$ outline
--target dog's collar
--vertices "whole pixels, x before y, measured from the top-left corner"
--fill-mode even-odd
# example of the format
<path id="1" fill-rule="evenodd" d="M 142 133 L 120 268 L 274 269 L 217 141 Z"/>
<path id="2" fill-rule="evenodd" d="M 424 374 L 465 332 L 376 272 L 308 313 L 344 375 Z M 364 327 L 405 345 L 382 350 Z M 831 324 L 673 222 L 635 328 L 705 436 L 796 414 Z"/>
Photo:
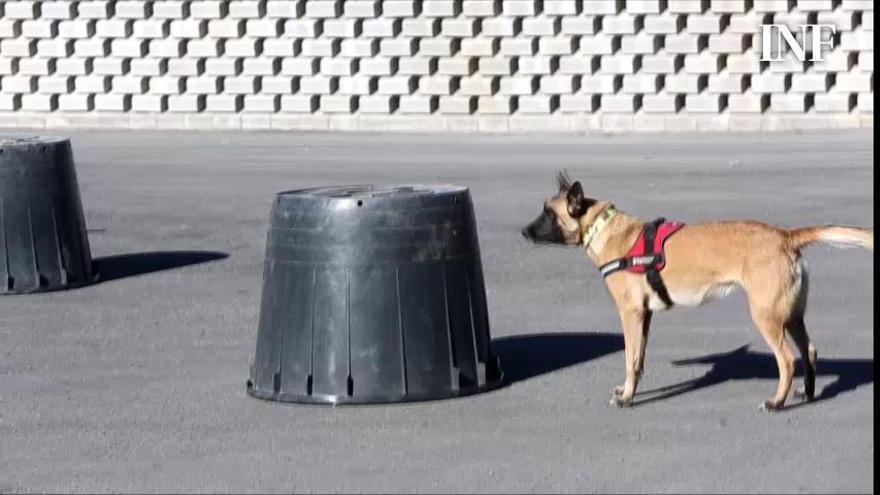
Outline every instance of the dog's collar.
<path id="1" fill-rule="evenodd" d="M 609 206 L 600 213 L 588 228 L 583 237 L 582 244 L 585 248 L 589 248 L 590 244 L 599 233 L 606 227 L 610 220 L 618 214 L 618 212 L 614 206 Z"/>

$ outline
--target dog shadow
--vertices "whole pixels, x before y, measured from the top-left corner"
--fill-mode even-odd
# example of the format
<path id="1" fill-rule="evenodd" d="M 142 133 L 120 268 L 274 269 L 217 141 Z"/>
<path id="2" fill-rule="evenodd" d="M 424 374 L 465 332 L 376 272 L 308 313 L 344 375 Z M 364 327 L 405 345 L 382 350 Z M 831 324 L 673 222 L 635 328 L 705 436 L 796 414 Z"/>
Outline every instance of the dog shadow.
<path id="1" fill-rule="evenodd" d="M 228 254 L 223 252 L 207 251 L 158 251 L 117 255 L 93 259 L 93 270 L 96 275 L 96 283 L 101 283 L 194 265 L 228 258 Z"/>
<path id="2" fill-rule="evenodd" d="M 680 395 L 734 380 L 778 379 L 778 371 L 775 358 L 772 354 L 752 352 L 747 344 L 729 352 L 671 362 L 675 366 L 710 365 L 711 367 L 703 376 L 675 384 L 643 391 L 637 393 L 638 400 L 633 405 L 643 405 L 656 401 L 668 399 Z M 814 402 L 830 399 L 842 393 L 847 392 L 874 381 L 874 359 L 817 359 L 817 361 L 817 381 L 824 376 L 833 376 L 835 380 L 824 386 L 814 399 Z M 797 364 L 796 379 L 803 377 L 803 366 L 800 359 Z M 807 402 L 795 402 L 785 408 L 797 407 Z"/>
<path id="3" fill-rule="evenodd" d="M 520 335 L 498 338 L 492 341 L 493 352 L 500 360 L 504 375 L 504 387 L 592 360 L 625 349 L 621 334 L 605 333 L 549 333 Z M 753 352 L 745 345 L 729 352 L 688 359 L 673 361 L 673 366 L 710 365 L 710 369 L 700 377 L 675 384 L 637 392 L 633 406 L 639 406 L 667 399 L 734 380 L 778 379 L 778 371 L 773 354 Z M 872 359 L 828 359 L 820 358 L 817 362 L 817 382 L 823 377 L 833 376 L 835 380 L 824 386 L 812 402 L 827 400 L 874 381 L 874 363 Z M 802 377 L 802 363 L 797 361 L 796 378 Z M 791 404 L 785 408 L 797 407 L 807 402 Z"/>
<path id="4" fill-rule="evenodd" d="M 546 334 L 531 334 L 497 338 L 492 341 L 493 352 L 500 360 L 504 375 L 504 385 L 508 385 L 589 361 L 624 349 L 623 338 L 620 334 L 602 333 L 548 333 Z"/>

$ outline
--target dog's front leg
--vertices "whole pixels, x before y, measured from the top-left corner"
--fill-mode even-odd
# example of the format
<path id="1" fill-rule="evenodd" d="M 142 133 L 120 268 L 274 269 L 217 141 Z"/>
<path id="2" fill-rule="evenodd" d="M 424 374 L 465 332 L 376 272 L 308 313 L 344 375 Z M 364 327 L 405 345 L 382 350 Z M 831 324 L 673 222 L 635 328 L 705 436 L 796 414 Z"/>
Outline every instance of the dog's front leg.
<path id="1" fill-rule="evenodd" d="M 626 369 L 626 377 L 623 386 L 615 387 L 611 403 L 623 407 L 627 407 L 631 405 L 643 367 L 644 358 L 649 318 L 649 312 L 642 308 L 628 308 L 618 310 L 621 321 L 624 336 Z"/>

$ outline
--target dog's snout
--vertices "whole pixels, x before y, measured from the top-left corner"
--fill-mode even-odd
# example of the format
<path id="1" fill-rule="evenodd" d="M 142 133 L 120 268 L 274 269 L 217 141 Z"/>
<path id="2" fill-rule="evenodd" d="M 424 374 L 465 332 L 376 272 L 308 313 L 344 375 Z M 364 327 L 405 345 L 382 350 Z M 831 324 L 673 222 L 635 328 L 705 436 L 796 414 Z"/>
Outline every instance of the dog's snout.
<path id="1" fill-rule="evenodd" d="M 526 226 L 528 227 L 523 228 L 521 232 L 522 236 L 527 239 L 532 238 L 532 234 L 531 227 Z"/>

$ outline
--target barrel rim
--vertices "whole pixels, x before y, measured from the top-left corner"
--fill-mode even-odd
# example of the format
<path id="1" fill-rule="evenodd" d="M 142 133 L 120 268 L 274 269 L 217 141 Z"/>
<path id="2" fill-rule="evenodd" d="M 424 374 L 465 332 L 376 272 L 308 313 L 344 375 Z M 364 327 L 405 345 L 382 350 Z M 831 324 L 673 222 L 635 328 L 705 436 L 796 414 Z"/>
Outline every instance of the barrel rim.
<path id="1" fill-rule="evenodd" d="M 61 136 L 49 135 L 40 135 L 22 134 L 18 135 L 10 134 L 0 134 L 0 149 L 7 147 L 21 147 L 37 145 L 48 145 L 61 144 L 65 142 L 69 142 L 69 138 Z"/>
<path id="2" fill-rule="evenodd" d="M 480 385 L 457 389 L 449 389 L 438 392 L 398 394 L 381 394 L 366 396 L 355 396 L 324 394 L 316 394 L 310 395 L 268 392 L 257 390 L 251 379 L 247 380 L 247 394 L 254 398 L 264 400 L 293 405 L 318 406 L 362 406 L 389 405 L 447 400 L 477 395 L 499 389 L 506 385 L 505 377 L 503 371 L 499 370 L 497 378 L 487 381 Z"/>
<path id="3" fill-rule="evenodd" d="M 91 277 L 81 281 L 69 282 L 65 284 L 47 286 L 31 287 L 23 290 L 13 289 L 12 291 L 4 290 L 0 290 L 0 297 L 5 297 L 26 296 L 47 293 L 60 292 L 89 287 L 100 283 L 100 276 L 92 273 Z"/>
<path id="4" fill-rule="evenodd" d="M 413 198 L 431 196 L 444 196 L 465 193 L 470 190 L 466 187 L 448 183 L 436 184 L 414 184 L 357 184 L 330 186 L 322 186 L 289 190 L 276 193 L 277 199 L 298 198 L 305 198 L 331 200 L 346 200 L 370 198 Z"/>

